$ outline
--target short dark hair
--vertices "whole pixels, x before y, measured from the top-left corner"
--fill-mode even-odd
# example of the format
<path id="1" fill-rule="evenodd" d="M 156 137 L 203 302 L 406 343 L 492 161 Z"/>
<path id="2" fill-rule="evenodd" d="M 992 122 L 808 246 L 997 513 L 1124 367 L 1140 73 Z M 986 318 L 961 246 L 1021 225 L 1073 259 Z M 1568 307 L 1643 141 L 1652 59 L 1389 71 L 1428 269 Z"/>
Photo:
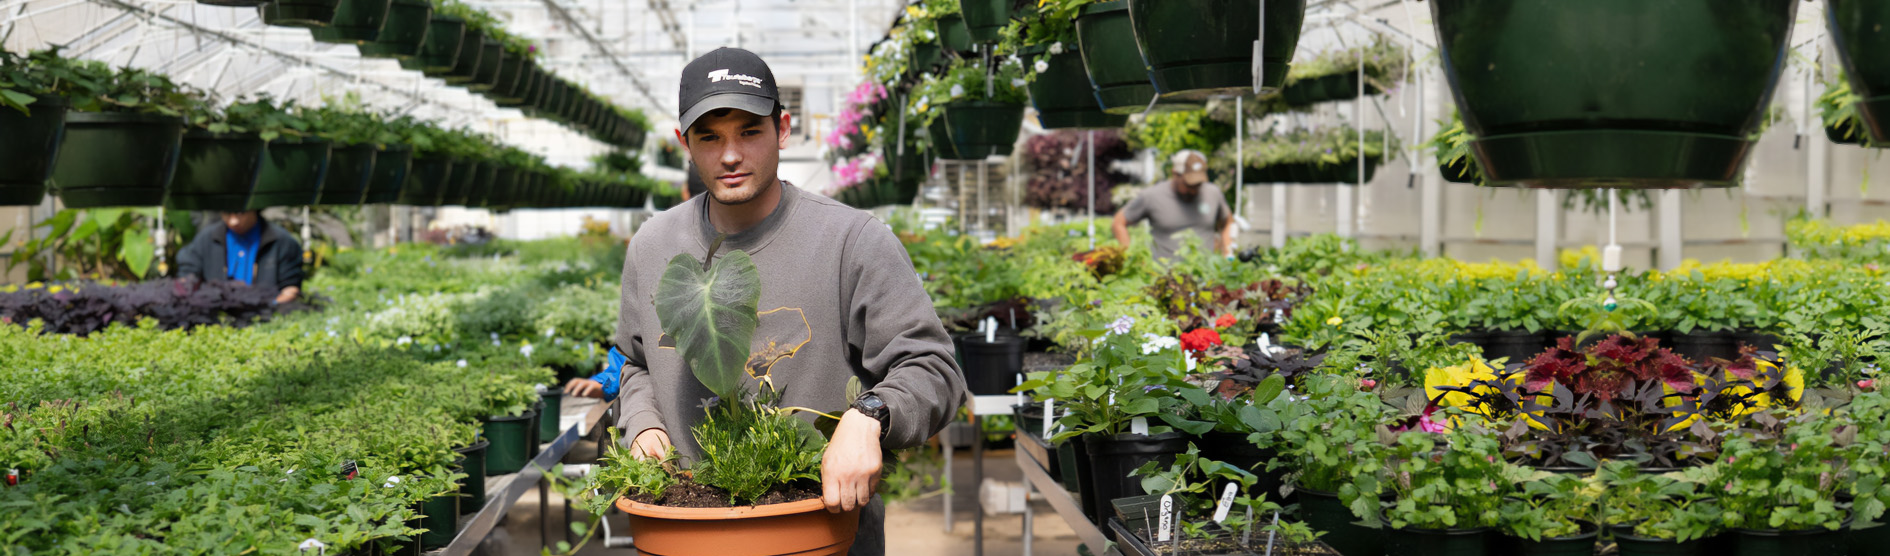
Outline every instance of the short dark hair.
<path id="1" fill-rule="evenodd" d="M 774 123 L 774 128 L 777 134 L 782 127 L 782 118 L 784 114 L 784 107 L 777 103 L 774 107 L 771 113 L 766 117 Z M 705 117 L 712 116 L 717 117 L 725 115 L 737 109 L 735 108 L 719 108 L 704 114 Z M 689 131 L 685 129 L 684 136 L 688 135 Z"/>

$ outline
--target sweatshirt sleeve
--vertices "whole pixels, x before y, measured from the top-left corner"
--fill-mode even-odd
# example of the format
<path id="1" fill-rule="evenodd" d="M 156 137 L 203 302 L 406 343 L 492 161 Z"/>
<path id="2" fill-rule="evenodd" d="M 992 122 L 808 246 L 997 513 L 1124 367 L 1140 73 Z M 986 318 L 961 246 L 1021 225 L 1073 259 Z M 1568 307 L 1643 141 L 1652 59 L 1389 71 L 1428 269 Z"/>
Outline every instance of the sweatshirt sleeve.
<path id="1" fill-rule="evenodd" d="M 636 268 L 634 267 L 636 242 L 633 238 L 622 274 L 620 317 L 615 339 L 615 349 L 623 355 L 617 393 L 619 415 L 618 428 L 624 435 L 622 441 L 627 444 L 643 431 L 654 428 L 667 431 L 662 422 L 655 397 L 653 380 L 648 371 L 644 339 L 641 333 L 645 320 L 653 318 L 648 295 L 638 290 Z"/>
<path id="2" fill-rule="evenodd" d="M 867 219 L 848 242 L 842 264 L 847 268 L 841 286 L 847 309 L 847 335 L 850 348 L 858 351 L 864 369 L 876 382 L 867 379 L 869 390 L 886 403 L 891 416 L 882 447 L 898 449 L 920 445 L 947 425 L 963 403 L 966 387 L 948 336 L 905 251 L 892 231 L 878 219 Z"/>

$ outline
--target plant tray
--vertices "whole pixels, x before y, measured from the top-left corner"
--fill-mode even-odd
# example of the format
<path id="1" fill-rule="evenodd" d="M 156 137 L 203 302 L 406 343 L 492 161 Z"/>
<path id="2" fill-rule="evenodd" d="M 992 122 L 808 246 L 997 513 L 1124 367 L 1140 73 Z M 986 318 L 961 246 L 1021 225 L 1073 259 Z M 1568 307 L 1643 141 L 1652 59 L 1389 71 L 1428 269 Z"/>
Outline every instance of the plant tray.
<path id="1" fill-rule="evenodd" d="M 1226 547 L 1204 546 L 1191 547 L 1184 541 L 1178 551 L 1170 546 L 1147 541 L 1144 536 L 1149 531 L 1129 528 L 1116 518 L 1110 518 L 1107 525 L 1115 534 L 1118 547 L 1125 555 L 1146 556 L 1259 556 L 1269 554 L 1273 556 L 1344 556 L 1339 552 L 1321 542 L 1287 544 L 1277 543 L 1268 548 L 1262 533 L 1255 531 L 1253 542 L 1256 546 L 1245 549 L 1239 548 L 1237 540 L 1233 537 L 1210 539 L 1227 541 Z"/>

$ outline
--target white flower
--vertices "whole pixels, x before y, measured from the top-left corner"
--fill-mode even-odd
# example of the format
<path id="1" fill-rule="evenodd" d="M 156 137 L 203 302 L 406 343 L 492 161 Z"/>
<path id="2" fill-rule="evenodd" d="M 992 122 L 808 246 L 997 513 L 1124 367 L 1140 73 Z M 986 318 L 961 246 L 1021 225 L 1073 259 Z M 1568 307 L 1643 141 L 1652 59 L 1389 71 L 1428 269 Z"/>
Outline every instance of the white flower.
<path id="1" fill-rule="evenodd" d="M 303 541 L 298 545 L 298 549 L 305 552 L 311 549 L 315 549 L 319 551 L 325 551 L 326 545 L 315 538 L 310 538 Z"/>
<path id="2" fill-rule="evenodd" d="M 544 332 L 544 336 L 548 338 L 555 336 L 555 328 L 548 327 Z"/>
<path id="3" fill-rule="evenodd" d="M 1128 334 L 1134 324 L 1134 319 L 1129 316 L 1125 315 L 1120 317 L 1106 327 L 1109 334 Z"/>
<path id="4" fill-rule="evenodd" d="M 1048 49 L 1050 54 L 1057 55 L 1064 53 L 1065 49 L 1062 42 L 1058 41 L 1053 43 Z"/>
<path id="5" fill-rule="evenodd" d="M 1011 86 L 1020 88 L 1028 85 L 1028 81 L 1022 78 L 1013 78 L 1011 81 Z"/>
<path id="6" fill-rule="evenodd" d="M 457 362 L 457 367 L 461 368 L 465 368 L 469 365 L 465 359 L 459 359 Z"/>
<path id="7" fill-rule="evenodd" d="M 403 335 L 398 338 L 396 342 L 397 346 L 403 346 L 411 344 L 414 340 L 409 336 Z"/>
<path id="8" fill-rule="evenodd" d="M 499 339 L 499 335 L 495 332 L 489 332 L 489 336 L 492 341 L 497 342 Z"/>
<path id="9" fill-rule="evenodd" d="M 526 345 L 521 346 L 520 351 L 521 355 L 527 358 L 530 358 L 534 350 L 533 346 L 529 344 L 524 344 Z"/>
<path id="10" fill-rule="evenodd" d="M 954 84 L 950 90 L 950 96 L 953 98 L 957 98 L 962 96 L 965 94 L 965 90 L 962 84 Z"/>
<path id="11" fill-rule="evenodd" d="M 1047 61 L 1043 60 L 1037 60 L 1034 65 L 1034 69 L 1038 74 L 1045 73 L 1049 69 L 1049 65 Z"/>
<path id="12" fill-rule="evenodd" d="M 330 329 L 328 330 L 327 331 L 327 336 L 331 338 L 335 337 L 338 335 L 337 334 L 334 330 Z"/>
<path id="13" fill-rule="evenodd" d="M 390 476 L 383 485 L 384 488 L 389 488 L 393 487 L 401 482 L 400 478 L 397 476 Z"/>

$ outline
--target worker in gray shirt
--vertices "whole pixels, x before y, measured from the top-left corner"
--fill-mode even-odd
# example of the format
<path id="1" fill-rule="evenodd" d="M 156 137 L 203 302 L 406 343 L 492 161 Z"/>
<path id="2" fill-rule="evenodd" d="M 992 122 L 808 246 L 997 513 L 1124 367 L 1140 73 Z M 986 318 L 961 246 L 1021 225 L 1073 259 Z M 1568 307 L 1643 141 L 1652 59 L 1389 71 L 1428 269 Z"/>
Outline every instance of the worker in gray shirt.
<path id="1" fill-rule="evenodd" d="M 1194 150 L 1183 150 L 1170 157 L 1171 179 L 1144 189 L 1125 207 L 1115 214 L 1113 229 L 1116 240 L 1126 249 L 1132 244 L 1128 228 L 1145 220 L 1149 222 L 1153 239 L 1152 254 L 1156 260 L 1174 260 L 1184 232 L 1192 232 L 1200 238 L 1202 247 L 1222 256 L 1230 255 L 1233 247 L 1233 218 L 1220 189 L 1207 181 L 1205 156 Z"/>
<path id="2" fill-rule="evenodd" d="M 884 553 L 884 507 L 873 493 L 882 471 L 882 450 L 918 446 L 948 425 L 964 402 L 966 387 L 949 338 L 900 241 L 887 225 L 868 214 L 778 180 L 779 152 L 787 147 L 791 118 L 783 112 L 772 70 L 755 53 L 723 47 L 691 61 L 682 71 L 678 136 L 707 186 L 707 192 L 649 219 L 630 241 L 622 278 L 620 320 L 614 343 L 625 357 L 619 394 L 620 423 L 634 457 L 660 457 L 672 445 L 683 458 L 697 460 L 701 450 L 688 431 L 704 417 L 703 401 L 713 395 L 687 371 L 656 316 L 652 299 L 667 263 L 679 253 L 701 260 L 719 235 L 727 235 L 716 256 L 738 249 L 750 255 L 761 275 L 760 314 L 747 367 L 750 384 L 766 376 L 781 393 L 780 406 L 845 410 L 829 441 L 822 462 L 822 496 L 829 512 L 864 509 L 852 555 L 878 556 Z M 846 399 L 848 379 L 860 378 L 866 390 L 855 399 Z"/>

